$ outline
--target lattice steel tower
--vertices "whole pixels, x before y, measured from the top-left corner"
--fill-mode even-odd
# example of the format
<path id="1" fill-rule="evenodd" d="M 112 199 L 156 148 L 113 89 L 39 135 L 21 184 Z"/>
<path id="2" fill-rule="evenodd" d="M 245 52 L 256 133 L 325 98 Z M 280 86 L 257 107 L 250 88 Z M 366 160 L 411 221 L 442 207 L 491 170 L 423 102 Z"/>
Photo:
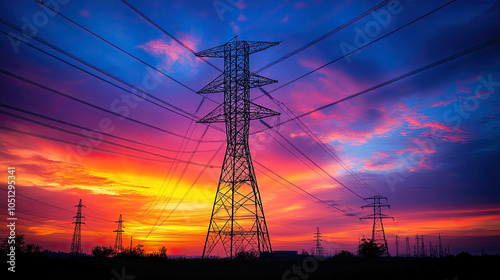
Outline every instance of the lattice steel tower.
<path id="1" fill-rule="evenodd" d="M 319 231 L 319 227 L 317 227 L 317 231 L 314 234 L 315 239 L 316 243 L 316 245 L 314 249 L 314 256 L 318 257 L 322 257 L 323 255 L 323 247 L 322 247 L 320 242 L 322 241 L 321 237 L 321 233 Z"/>
<path id="2" fill-rule="evenodd" d="M 203 258 L 208 257 L 219 242 L 221 242 L 227 257 L 233 258 L 239 251 L 271 252 L 272 250 L 262 204 L 248 144 L 249 140 L 249 128 L 251 120 L 260 119 L 280 114 L 269 109 L 256 104 L 250 101 L 250 88 L 258 87 L 277 82 L 250 72 L 249 67 L 249 55 L 279 44 L 279 42 L 242 41 L 236 36 L 225 44 L 196 53 L 197 57 L 211 57 L 224 58 L 224 70 L 222 74 L 199 91 L 198 93 L 211 93 L 224 92 L 224 102 L 207 115 L 197 122 L 202 123 L 209 123 L 224 122 L 226 129 L 227 147 L 212 212 L 203 252 Z"/>
<path id="3" fill-rule="evenodd" d="M 114 222 L 119 224 L 117 230 L 112 231 L 117 233 L 116 236 L 114 248 L 115 252 L 118 253 L 122 251 L 123 250 L 122 241 L 122 233 L 124 232 L 122 224 L 123 222 L 122 218 L 122 214 L 120 214 L 119 219 L 120 220 Z"/>
<path id="4" fill-rule="evenodd" d="M 82 254 L 81 239 L 81 224 L 85 224 L 86 223 L 81 221 L 86 217 L 82 216 L 82 207 L 87 207 L 84 205 L 82 205 L 82 199 L 80 199 L 78 205 L 73 206 L 77 208 L 77 212 L 76 216 L 72 217 L 76 219 L 73 223 L 75 225 L 70 252 L 71 254 L 78 255 Z"/>
<path id="5" fill-rule="evenodd" d="M 363 199 L 366 201 L 372 200 L 373 202 L 366 205 L 362 206 L 362 209 L 369 207 L 369 208 L 373 208 L 373 214 L 367 215 L 360 218 L 361 219 L 368 219 L 373 220 L 372 236 L 371 240 L 379 245 L 383 245 L 387 254 L 389 254 L 383 223 L 383 219 L 389 218 L 394 220 L 393 217 L 382 213 L 382 207 L 386 207 L 390 208 L 390 205 L 387 204 L 387 198 L 379 195 Z M 385 203 L 381 202 L 385 199 Z"/>

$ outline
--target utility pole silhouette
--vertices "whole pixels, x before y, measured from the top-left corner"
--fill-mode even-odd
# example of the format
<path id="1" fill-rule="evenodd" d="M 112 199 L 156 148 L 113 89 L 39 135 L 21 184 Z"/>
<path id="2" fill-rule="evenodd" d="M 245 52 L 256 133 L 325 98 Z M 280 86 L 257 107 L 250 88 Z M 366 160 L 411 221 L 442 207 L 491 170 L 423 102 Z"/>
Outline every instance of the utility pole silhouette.
<path id="1" fill-rule="evenodd" d="M 122 233 L 124 232 L 122 222 L 123 224 L 122 215 L 121 213 L 118 221 L 115 221 L 115 223 L 118 223 L 118 227 L 117 230 L 112 231 L 117 233 L 116 236 L 114 248 L 115 252 L 118 253 L 122 252 L 123 248 L 122 243 Z M 131 240 L 131 245 L 132 243 L 132 238 Z"/>
<path id="2" fill-rule="evenodd" d="M 321 245 L 320 241 L 322 241 L 321 237 L 321 233 L 319 231 L 319 227 L 317 227 L 317 231 L 314 235 L 316 241 L 316 245 L 314 251 L 314 255 L 317 257 L 321 257 L 323 254 L 323 247 Z"/>
<path id="3" fill-rule="evenodd" d="M 373 242 L 384 246 L 385 251 L 389 256 L 388 245 L 386 240 L 385 233 L 383 223 L 383 219 L 389 218 L 393 220 L 395 219 L 392 217 L 382 213 L 382 207 L 390 208 L 390 205 L 387 204 L 387 198 L 379 195 L 363 199 L 366 201 L 372 200 L 373 202 L 368 204 L 361 207 L 362 209 L 367 208 L 373 208 L 373 214 L 367 215 L 358 219 L 368 219 L 373 220 L 372 235 L 372 240 Z M 385 199 L 385 203 L 381 202 Z"/>
<path id="4" fill-rule="evenodd" d="M 424 237 L 422 233 L 421 238 L 421 256 L 424 257 L 426 256 L 425 249 L 424 241 Z"/>
<path id="5" fill-rule="evenodd" d="M 416 246 L 415 257 L 419 257 L 420 256 L 419 243 L 419 237 L 417 233 L 416 238 Z"/>
<path id="6" fill-rule="evenodd" d="M 199 91 L 199 94 L 223 92 L 225 101 L 207 115 L 198 121 L 198 123 L 225 123 L 226 131 L 227 146 L 207 234 L 203 251 L 203 258 L 209 257 L 216 245 L 221 242 L 227 257 L 233 258 L 240 251 L 254 251 L 259 254 L 272 251 L 270 240 L 259 190 L 249 148 L 249 131 L 250 121 L 278 115 L 280 114 L 250 101 L 250 88 L 258 87 L 277 82 L 250 72 L 249 67 L 249 55 L 261 51 L 278 44 L 280 42 L 240 41 L 237 36 L 225 44 L 196 53 L 198 57 L 224 58 L 224 72 Z"/>
<path id="7" fill-rule="evenodd" d="M 439 251 L 439 256 L 440 258 L 444 257 L 443 247 L 442 246 L 442 242 L 441 237 L 439 232 L 439 239 L 438 243 Z"/>
<path id="8" fill-rule="evenodd" d="M 73 206 L 77 208 L 77 212 L 76 216 L 72 217 L 76 219 L 73 223 L 75 225 L 70 252 L 70 253 L 74 255 L 78 255 L 82 254 L 81 237 L 81 224 L 85 224 L 86 223 L 81 221 L 86 217 L 82 216 L 82 207 L 86 207 L 86 206 L 82 204 L 82 199 L 80 199 L 78 205 Z"/>

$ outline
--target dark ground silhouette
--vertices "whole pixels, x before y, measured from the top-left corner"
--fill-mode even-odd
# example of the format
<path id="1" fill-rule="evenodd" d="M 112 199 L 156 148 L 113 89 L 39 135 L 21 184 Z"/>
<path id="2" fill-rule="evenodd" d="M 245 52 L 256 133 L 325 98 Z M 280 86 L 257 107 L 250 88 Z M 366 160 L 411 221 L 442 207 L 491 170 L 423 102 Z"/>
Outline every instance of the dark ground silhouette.
<path id="1" fill-rule="evenodd" d="M 190 259 L 174 259 L 145 257 L 139 258 L 127 258 L 109 257 L 105 258 L 48 256 L 44 254 L 20 256 L 16 259 L 16 273 L 9 273 L 8 279 L 14 279 L 20 277 L 24 279 L 61 279 L 70 280 L 87 279 L 96 280 L 100 279 L 111 280 L 174 279 L 286 279 L 294 280 L 303 279 L 415 279 L 421 280 L 428 279 L 452 280 L 475 279 L 494 279 L 500 262 L 500 255 L 488 256 L 471 256 L 467 254 L 442 258 L 397 258 L 393 257 L 383 258 L 336 257 L 318 261 L 312 257 L 289 260 L 232 260 L 216 259 L 212 260 Z M 2 261 L 6 260 L 6 256 L 2 256 Z M 4 270 L 8 272 L 4 264 Z"/>

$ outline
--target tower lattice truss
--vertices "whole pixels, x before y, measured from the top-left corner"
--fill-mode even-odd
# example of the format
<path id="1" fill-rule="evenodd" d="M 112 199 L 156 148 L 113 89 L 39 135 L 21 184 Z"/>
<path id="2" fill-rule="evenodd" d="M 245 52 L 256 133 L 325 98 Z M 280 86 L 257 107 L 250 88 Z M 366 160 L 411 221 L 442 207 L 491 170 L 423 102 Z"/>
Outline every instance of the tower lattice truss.
<path id="1" fill-rule="evenodd" d="M 123 227 L 122 213 L 121 215 L 120 213 L 119 220 L 114 222 L 118 224 L 117 230 L 112 231 L 115 232 L 116 232 L 116 237 L 115 242 L 114 249 L 116 253 L 119 253 L 123 251 L 122 240 L 122 233 L 124 232 Z"/>
<path id="2" fill-rule="evenodd" d="M 81 238 L 81 224 L 85 224 L 84 220 L 85 218 L 82 214 L 82 207 L 86 207 L 82 203 L 82 199 L 80 199 L 78 205 L 74 206 L 77 207 L 77 212 L 76 216 L 72 217 L 76 220 L 72 223 L 75 224 L 74 232 L 71 245 L 70 252 L 71 254 L 78 255 L 82 254 L 83 250 L 82 251 Z"/>
<path id="3" fill-rule="evenodd" d="M 384 230 L 383 219 L 390 219 L 394 220 L 394 217 L 387 215 L 382 213 L 382 208 L 385 207 L 390 208 L 390 206 L 387 202 L 387 198 L 379 195 L 363 199 L 366 201 L 373 201 L 366 205 L 362 206 L 362 209 L 367 208 L 373 208 L 373 214 L 367 215 L 360 218 L 360 219 L 364 219 L 373 220 L 372 233 L 371 240 L 376 243 L 384 246 L 385 250 L 385 254 L 389 254 L 388 250 L 388 246 Z"/>
<path id="4" fill-rule="evenodd" d="M 196 53 L 197 57 L 213 57 L 224 58 L 224 70 L 222 74 L 199 91 L 199 93 L 224 93 L 224 102 L 207 115 L 197 122 L 202 123 L 209 123 L 224 122 L 226 130 L 227 146 L 204 248 L 203 257 L 209 257 L 216 246 L 221 244 L 227 256 L 232 258 L 240 251 L 271 252 L 272 250 L 260 195 L 249 148 L 249 131 L 250 121 L 280 114 L 250 101 L 250 88 L 258 87 L 278 82 L 250 72 L 249 67 L 249 55 L 261 51 L 278 44 L 279 42 L 241 41 L 235 37 L 225 44 Z"/>

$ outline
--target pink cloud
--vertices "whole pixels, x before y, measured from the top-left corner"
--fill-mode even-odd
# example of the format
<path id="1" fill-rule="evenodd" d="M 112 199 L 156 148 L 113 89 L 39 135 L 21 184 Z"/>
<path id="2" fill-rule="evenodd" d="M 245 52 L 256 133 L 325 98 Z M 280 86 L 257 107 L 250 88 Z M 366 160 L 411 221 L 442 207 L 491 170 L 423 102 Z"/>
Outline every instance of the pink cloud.
<path id="1" fill-rule="evenodd" d="M 239 21 L 247 21 L 248 19 L 246 16 L 241 13 L 240 14 L 238 18 Z"/>
<path id="2" fill-rule="evenodd" d="M 198 64 L 198 60 L 194 57 L 192 53 L 182 46 L 176 42 L 172 40 L 168 42 L 162 39 L 157 39 L 138 46 L 140 48 L 151 54 L 162 57 L 162 63 L 161 67 L 165 70 L 170 72 L 174 64 L 178 63 L 183 66 L 195 66 Z M 181 41 L 192 49 L 196 49 L 197 41 L 193 38 L 187 35 L 179 36 Z"/>
<path id="3" fill-rule="evenodd" d="M 451 99 L 449 100 L 440 100 L 432 104 L 431 103 L 431 107 L 445 106 L 453 102 L 458 101 L 455 99 Z"/>
<path id="4" fill-rule="evenodd" d="M 289 19 L 289 16 L 288 15 L 284 15 L 286 16 L 282 19 L 282 23 L 287 23 Z"/>
<path id="5" fill-rule="evenodd" d="M 82 9 L 79 11 L 81 16 L 83 17 L 87 17 L 86 18 L 90 16 L 90 12 L 89 11 L 85 9 Z"/>
<path id="6" fill-rule="evenodd" d="M 300 9 L 305 7 L 308 5 L 303 1 L 299 1 L 301 2 L 297 2 L 293 4 L 295 8 L 296 9 Z"/>
<path id="7" fill-rule="evenodd" d="M 230 22 L 231 27 L 232 26 L 235 33 L 238 34 L 240 30 L 240 27 L 236 24 L 234 22 Z"/>

